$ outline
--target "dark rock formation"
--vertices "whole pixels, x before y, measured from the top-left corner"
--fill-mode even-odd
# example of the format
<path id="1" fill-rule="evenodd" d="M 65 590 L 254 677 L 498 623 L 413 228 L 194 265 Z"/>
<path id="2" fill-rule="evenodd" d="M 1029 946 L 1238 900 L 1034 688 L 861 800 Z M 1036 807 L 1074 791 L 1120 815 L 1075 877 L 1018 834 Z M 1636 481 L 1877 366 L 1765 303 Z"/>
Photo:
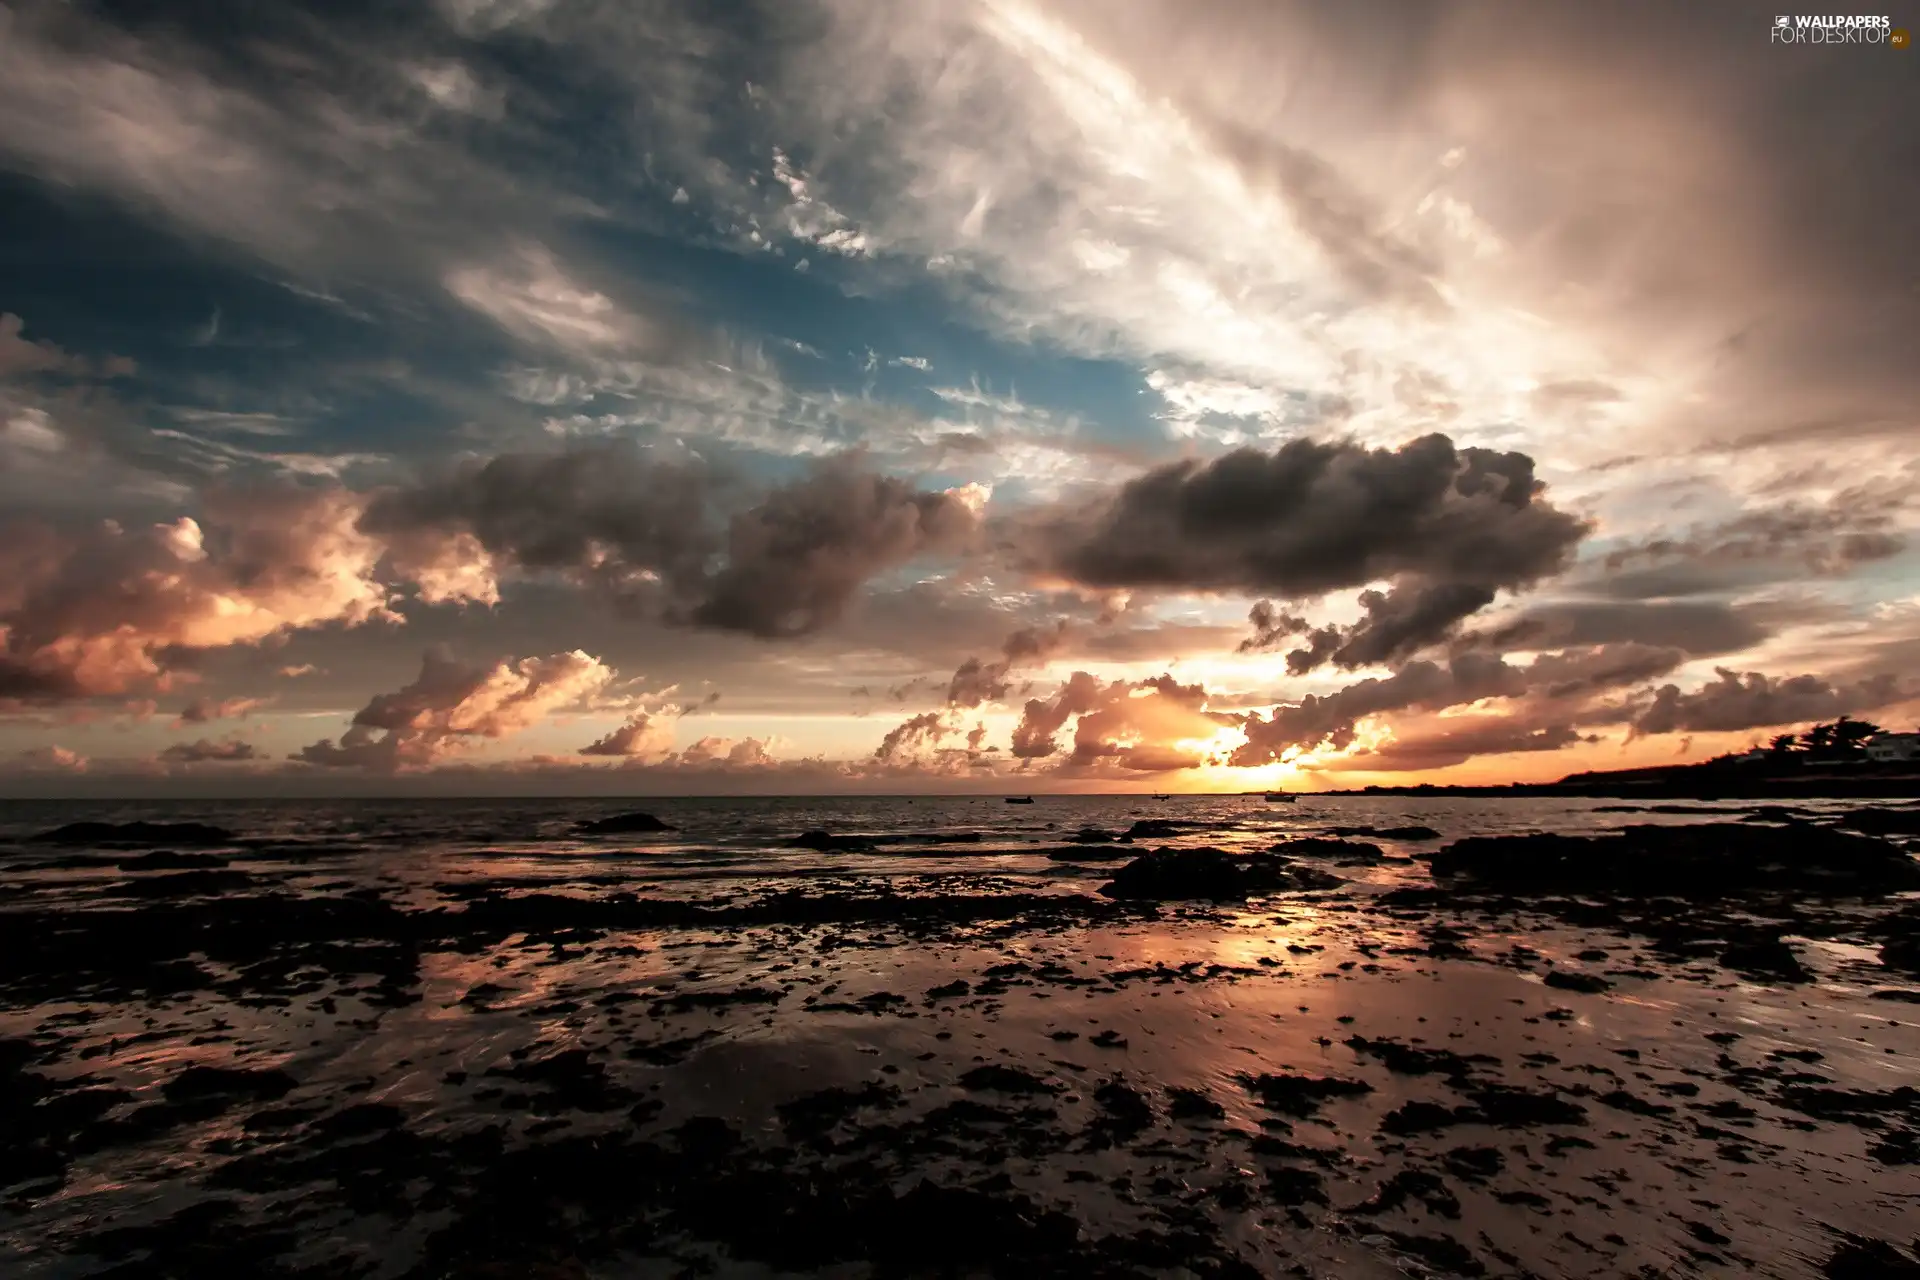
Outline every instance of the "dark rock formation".
<path id="1" fill-rule="evenodd" d="M 1838 825 L 1851 830 L 1877 836 L 1898 835 L 1920 835 L 1920 809 L 1895 809 L 1869 808 L 1854 812 L 1841 819 Z"/>
<path id="2" fill-rule="evenodd" d="M 1616 835 L 1582 837 L 1545 834 L 1465 838 L 1447 845 L 1432 857 L 1435 878 L 1466 877 L 1481 885 L 1508 891 L 1549 893 L 1590 892 L 1642 895 L 1716 896 L 1745 889 L 1789 889 L 1840 894 L 1873 893 L 1920 887 L 1920 866 L 1894 845 L 1880 839 L 1817 827 L 1774 827 L 1719 823 L 1682 826 L 1635 825 Z"/>
<path id="3" fill-rule="evenodd" d="M 182 846 L 218 846 L 232 844 L 237 838 L 234 833 L 218 826 L 196 823 L 154 823 L 137 821 L 123 824 L 99 822 L 81 822 L 69 824 L 31 837 L 31 842 L 68 845 L 131 846 L 177 845 Z"/>
<path id="4" fill-rule="evenodd" d="M 576 829 L 583 834 L 633 834 L 670 832 L 678 829 L 662 821 L 653 815 L 645 812 L 630 812 L 593 820 L 584 820 L 576 823 Z"/>
<path id="5" fill-rule="evenodd" d="M 1114 899 L 1239 901 L 1256 894 L 1330 888 L 1344 882 L 1340 878 L 1312 868 L 1292 868 L 1273 854 L 1233 854 L 1211 847 L 1185 849 L 1162 848 L 1138 857 L 1116 871 L 1114 879 L 1100 889 L 1102 894 Z"/>
<path id="6" fill-rule="evenodd" d="M 876 842 L 869 837 L 836 835 L 823 830 L 810 830 L 787 842 L 789 847 L 810 849 L 819 852 L 871 852 L 876 846 Z"/>

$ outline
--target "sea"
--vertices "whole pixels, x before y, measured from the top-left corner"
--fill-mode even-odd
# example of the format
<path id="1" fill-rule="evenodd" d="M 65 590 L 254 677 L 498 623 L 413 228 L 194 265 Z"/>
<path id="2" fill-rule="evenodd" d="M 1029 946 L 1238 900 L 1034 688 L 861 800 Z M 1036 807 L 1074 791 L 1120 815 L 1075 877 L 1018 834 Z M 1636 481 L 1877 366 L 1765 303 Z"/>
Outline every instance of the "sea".
<path id="1" fill-rule="evenodd" d="M 1782 986 L 1716 964 L 1723 940 L 1666 940 L 1600 918 L 1414 910 L 1394 891 L 1432 888 L 1422 855 L 1467 835 L 1599 834 L 1637 824 L 1723 822 L 1752 814 L 1752 802 L 1639 805 L 1579 797 L 1034 795 L 1030 804 L 977 796 L 0 803 L 0 1275 L 49 1280 L 213 1275 L 390 1280 L 942 1275 L 1314 1276 L 1827 1274 L 1850 1240 L 1907 1252 L 1920 1224 L 1920 1095 L 1920 995 L 1882 968 L 1864 933 L 1878 917 L 1842 909 L 1791 942 L 1813 977 Z M 1098 893 L 1125 857 L 1168 845 L 1251 851 L 1343 829 L 1385 855 L 1334 864 L 1340 887 L 1250 903 L 1121 910 Z M 33 837 L 78 822 L 210 823 L 233 838 L 171 851 L 48 843 Z M 601 836 L 582 825 L 640 810 L 672 829 Z M 1540 1111 L 1506 1127 L 1481 1113 L 1518 1097 Z M 1140 823 L 1169 823 L 1127 845 L 1097 841 Z M 1862 802 L 1798 801 L 1818 821 Z"/>

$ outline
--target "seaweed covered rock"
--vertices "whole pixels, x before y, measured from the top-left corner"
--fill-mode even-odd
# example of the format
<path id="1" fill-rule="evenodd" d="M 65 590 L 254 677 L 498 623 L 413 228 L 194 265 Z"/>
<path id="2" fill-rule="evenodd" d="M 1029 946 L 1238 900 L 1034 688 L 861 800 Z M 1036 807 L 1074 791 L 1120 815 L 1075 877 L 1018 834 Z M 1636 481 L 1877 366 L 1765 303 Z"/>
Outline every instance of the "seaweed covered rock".
<path id="1" fill-rule="evenodd" d="M 1302 837 L 1285 840 L 1272 846 L 1271 852 L 1282 857 L 1298 857 L 1331 859 L 1343 864 L 1359 864 L 1376 863 L 1385 860 L 1385 854 L 1377 844 L 1362 841 L 1320 837 Z"/>
<path id="2" fill-rule="evenodd" d="M 869 852 L 876 848 L 876 842 L 870 837 L 838 835 L 822 830 L 810 830 L 788 841 L 788 847 L 809 849 L 818 852 Z"/>
<path id="3" fill-rule="evenodd" d="M 1636 825 L 1614 835 L 1578 836 L 1539 834 L 1463 838 L 1446 846 L 1433 855 L 1432 870 L 1437 879 L 1469 878 L 1478 885 L 1518 892 L 1609 892 L 1642 895 L 1717 895 L 1746 889 L 1785 889 L 1842 894 L 1878 893 L 1920 887 L 1920 865 L 1886 840 L 1819 827 L 1775 827 L 1714 823 L 1682 826 Z"/>
<path id="4" fill-rule="evenodd" d="M 1877 836 L 1900 835 L 1905 836 L 1920 835 L 1920 809 L 1900 809 L 1869 808 L 1856 811 L 1841 819 L 1838 825 L 1847 829 Z"/>
<path id="5" fill-rule="evenodd" d="M 1181 834 L 1182 829 L 1193 824 L 1165 819 L 1142 819 L 1134 822 L 1121 839 L 1157 839 L 1174 838 Z"/>
<path id="6" fill-rule="evenodd" d="M 1236 854 L 1212 847 L 1184 849 L 1161 848 L 1140 856 L 1119 869 L 1100 892 L 1109 898 L 1158 901 L 1181 900 L 1239 901 L 1256 894 L 1328 888 L 1344 882 L 1339 878 L 1312 868 L 1290 868 L 1284 859 L 1272 854 Z"/>
<path id="7" fill-rule="evenodd" d="M 630 812 L 593 820 L 584 820 L 576 823 L 576 829 L 583 834 L 634 834 L 670 832 L 678 829 L 649 813 L 641 812 Z"/>
<path id="8" fill-rule="evenodd" d="M 233 832 L 214 825 L 198 823 L 157 823 L 137 821 L 129 823 L 83 822 L 72 823 L 31 837 L 31 842 L 67 845 L 125 846 L 219 846 L 232 844 L 237 837 Z"/>

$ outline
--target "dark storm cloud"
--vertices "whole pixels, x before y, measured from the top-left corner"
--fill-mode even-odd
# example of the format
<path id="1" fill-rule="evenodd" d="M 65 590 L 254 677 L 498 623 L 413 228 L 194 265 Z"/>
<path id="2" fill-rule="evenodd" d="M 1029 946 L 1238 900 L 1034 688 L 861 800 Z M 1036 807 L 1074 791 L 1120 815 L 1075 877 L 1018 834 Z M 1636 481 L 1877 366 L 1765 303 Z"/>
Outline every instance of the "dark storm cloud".
<path id="1" fill-rule="evenodd" d="M 888 732 L 873 753 L 876 760 L 893 761 L 909 755 L 921 745 L 935 746 L 946 737 L 958 731 L 945 712 L 928 712 L 911 717 Z"/>
<path id="2" fill-rule="evenodd" d="M 1495 593 L 1490 587 L 1466 583 L 1445 583 L 1436 585 L 1396 588 L 1392 592 L 1366 591 L 1358 599 L 1367 617 L 1340 635 L 1341 645 L 1329 655 L 1334 663 L 1344 669 L 1397 662 L 1451 633 L 1461 621 L 1492 602 Z M 1312 650 L 1289 653 L 1289 671 L 1298 674 L 1312 668 L 1308 661 L 1296 662 L 1296 657 L 1311 659 Z"/>
<path id="3" fill-rule="evenodd" d="M 1883 675 L 1841 687 L 1813 675 L 1778 678 L 1755 672 L 1742 673 L 1721 667 L 1714 682 L 1688 693 L 1671 684 L 1661 687 L 1632 721 L 1633 732 L 1646 735 L 1680 732 L 1726 732 L 1819 721 L 1894 704 L 1910 695 L 1893 676 Z"/>
<path id="4" fill-rule="evenodd" d="M 1018 668 L 1042 664 L 1066 644 L 1067 624 L 1063 619 L 1050 627 L 1024 627 L 1010 634 L 1002 645 L 1000 660 L 984 662 L 970 657 L 955 671 L 949 683 L 947 697 L 949 705 L 972 708 L 986 702 L 1004 700 L 1010 691 L 1009 674 Z"/>
<path id="5" fill-rule="evenodd" d="M 1377 449 L 1350 442 L 1291 441 L 1270 453 L 1244 448 L 1208 462 L 1184 461 L 1156 468 L 1127 483 L 1111 499 L 1038 518 L 1014 542 L 1041 566 L 1092 587 L 1261 592 L 1296 600 L 1384 579 L 1395 581 L 1394 591 L 1362 599 L 1369 618 L 1343 635 L 1330 656 L 1348 666 L 1400 657 L 1440 638 L 1502 588 L 1520 588 L 1563 569 L 1587 526 L 1547 502 L 1526 454 L 1457 447 L 1445 435 L 1428 435 L 1396 449 Z"/>
<path id="6" fill-rule="evenodd" d="M 1485 632 L 1462 637 L 1456 647 L 1462 650 L 1481 648 L 1503 652 L 1519 649 L 1541 650 L 1584 645 L 1612 645 L 1629 642 L 1680 649 L 1695 657 L 1732 653 L 1758 644 L 1771 634 L 1774 620 L 1765 606 L 1738 606 L 1722 602 L 1656 601 L 1573 601 L 1534 605 L 1512 620 Z"/>
<path id="7" fill-rule="evenodd" d="M 975 512 L 963 495 L 922 491 L 906 481 L 865 470 L 855 458 L 831 459 L 803 478 L 752 499 L 740 485 L 718 479 L 706 468 L 656 460 L 625 444 L 552 454 L 505 455 L 463 467 L 444 479 L 378 495 L 369 505 L 361 528 L 387 542 L 400 573 L 458 578 L 446 560 L 462 556 L 458 539 L 470 536 L 491 561 L 526 570 L 556 572 L 629 603 L 656 609 L 669 621 L 769 638 L 802 636 L 835 622 L 870 579 L 920 556 L 960 551 L 975 528 Z"/>
<path id="8" fill-rule="evenodd" d="M 378 494 L 360 521 L 362 530 L 386 541 L 403 564 L 418 543 L 433 547 L 432 538 L 471 534 L 488 554 L 529 570 L 556 570 L 578 575 L 614 592 L 650 593 L 658 583 L 677 594 L 695 594 L 719 545 L 713 512 L 715 479 L 702 467 L 657 459 L 626 443 L 541 454 L 509 454 L 463 464 L 446 477 Z"/>
<path id="9" fill-rule="evenodd" d="M 252 761 L 261 758 L 261 754 L 253 744 L 238 739 L 218 741 L 203 738 L 192 742 L 170 745 L 159 754 L 163 762 L 177 764 L 223 763 Z"/>
<path id="10" fill-rule="evenodd" d="M 1291 637 L 1309 631 L 1310 625 L 1306 619 L 1283 611 L 1268 600 L 1260 600 L 1249 609 L 1248 621 L 1255 631 L 1238 645 L 1238 652 L 1245 653 L 1270 651 Z"/>
<path id="11" fill-rule="evenodd" d="M 732 518 L 725 543 L 725 565 L 705 586 L 704 597 L 689 614 L 695 624 L 772 638 L 809 633 L 833 622 L 870 578 L 922 555 L 958 552 L 976 529 L 976 512 L 955 494 L 922 492 L 903 480 L 861 471 L 848 462 L 824 466 L 804 481 L 770 492 L 758 505 Z"/>
<path id="12" fill-rule="evenodd" d="M 1109 501 L 1042 520 L 1034 532 L 1034 550 L 1051 567 L 1088 586 L 1263 591 L 1292 599 L 1407 575 L 1448 583 L 1517 587 L 1559 570 L 1586 529 L 1579 519 L 1546 503 L 1526 454 L 1457 447 L 1436 433 L 1389 450 L 1347 442 L 1291 441 L 1270 453 L 1244 448 L 1208 462 L 1184 461 L 1158 467 L 1129 482 Z"/>

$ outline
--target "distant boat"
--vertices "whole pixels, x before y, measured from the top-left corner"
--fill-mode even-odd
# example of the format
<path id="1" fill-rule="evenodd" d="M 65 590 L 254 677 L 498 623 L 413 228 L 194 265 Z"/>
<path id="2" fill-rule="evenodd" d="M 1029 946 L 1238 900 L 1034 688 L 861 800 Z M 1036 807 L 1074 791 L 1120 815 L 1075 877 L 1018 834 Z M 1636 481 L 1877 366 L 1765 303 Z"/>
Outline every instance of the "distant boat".
<path id="1" fill-rule="evenodd" d="M 1171 798 L 1169 794 L 1155 794 L 1152 798 L 1157 801 L 1165 801 Z"/>
<path id="2" fill-rule="evenodd" d="M 1033 797 L 1027 796 L 1025 797 L 1005 797 L 1005 803 L 1012 804 L 1030 804 L 1034 803 Z"/>
<path id="3" fill-rule="evenodd" d="M 1265 794 L 1265 800 L 1270 803 L 1295 803 L 1295 797 L 1289 793 L 1279 792 L 1270 792 Z"/>

